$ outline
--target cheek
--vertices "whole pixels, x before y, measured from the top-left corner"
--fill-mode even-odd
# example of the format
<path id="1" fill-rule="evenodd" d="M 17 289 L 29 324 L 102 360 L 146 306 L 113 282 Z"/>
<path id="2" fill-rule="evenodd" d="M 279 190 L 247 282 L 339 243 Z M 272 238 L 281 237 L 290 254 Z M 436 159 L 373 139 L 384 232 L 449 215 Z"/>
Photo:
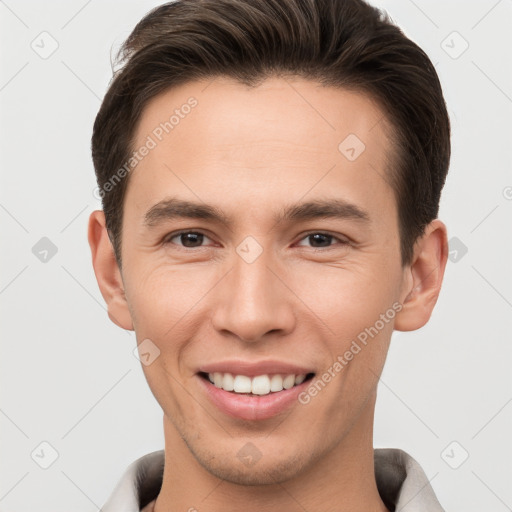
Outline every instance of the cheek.
<path id="1" fill-rule="evenodd" d="M 134 270 L 133 275 L 137 277 L 136 281 L 127 286 L 127 297 L 137 321 L 137 337 L 141 339 L 148 337 L 163 344 L 164 340 L 171 339 L 178 340 L 176 332 L 182 330 L 196 313 L 197 307 L 203 300 L 215 282 L 215 277 L 210 270 L 205 269 L 196 271 L 178 266 L 157 267 L 147 271 L 143 269 Z"/>
<path id="2" fill-rule="evenodd" d="M 318 330 L 322 330 L 325 372 L 316 377 L 327 384 L 318 383 L 317 389 L 321 389 L 317 406 L 326 413 L 317 415 L 322 423 L 326 417 L 333 419 L 333 429 L 337 428 L 340 422 L 345 422 L 364 406 L 374 390 L 385 360 L 396 314 L 397 303 L 395 299 L 396 287 L 394 281 L 393 268 L 389 269 L 385 279 L 379 279 L 379 266 L 371 264 L 344 268 L 325 268 L 315 275 L 303 276 L 300 292 L 314 314 L 308 313 L 312 323 L 311 334 L 318 337 Z"/>
<path id="3" fill-rule="evenodd" d="M 392 324 L 389 317 L 394 317 L 394 311 L 392 305 L 395 299 L 396 289 L 392 268 L 389 269 L 384 279 L 375 265 L 367 264 L 352 264 L 348 263 L 341 266 L 318 266 L 318 272 L 311 271 L 315 267 L 296 269 L 295 275 L 290 274 L 287 281 L 292 283 L 290 287 L 310 311 L 310 316 L 317 319 L 315 323 L 323 327 L 327 335 L 334 345 L 338 344 L 340 349 L 344 347 L 346 341 L 354 339 L 367 328 L 371 328 L 379 319 L 381 314 L 388 312 L 387 322 L 384 327 L 379 321 L 378 331 L 389 332 Z"/>
<path id="4" fill-rule="evenodd" d="M 183 384 L 191 377 L 190 370 L 182 363 L 189 349 L 189 340 L 195 338 L 198 325 L 198 317 L 205 318 L 205 311 L 201 311 L 205 294 L 205 273 L 186 272 L 183 267 L 165 268 L 157 266 L 149 271 L 132 268 L 133 274 L 137 279 L 127 287 L 127 298 L 136 317 L 136 334 L 138 343 L 149 343 L 145 340 L 150 340 L 149 348 L 158 355 L 150 365 L 143 364 L 142 368 L 151 391 L 162 408 L 174 418 L 180 418 L 186 416 L 185 408 L 190 406 L 188 399 L 183 397 Z"/>

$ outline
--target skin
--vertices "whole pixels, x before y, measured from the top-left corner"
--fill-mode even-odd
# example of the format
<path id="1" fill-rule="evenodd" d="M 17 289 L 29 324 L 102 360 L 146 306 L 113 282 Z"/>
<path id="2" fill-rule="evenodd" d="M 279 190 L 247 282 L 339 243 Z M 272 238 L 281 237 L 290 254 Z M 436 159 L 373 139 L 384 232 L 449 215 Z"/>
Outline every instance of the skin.
<path id="1" fill-rule="evenodd" d="M 413 262 L 401 267 L 396 198 L 386 178 L 394 149 L 388 138 L 390 127 L 379 106 L 364 94 L 324 86 L 302 79 L 271 78 L 252 89 L 222 76 L 210 82 L 192 82 L 162 93 L 147 104 L 137 128 L 135 147 L 139 147 L 159 124 L 193 95 L 199 103 L 131 172 L 124 206 L 121 271 L 117 263 L 106 231 L 103 211 L 92 212 L 89 223 L 89 239 L 95 273 L 112 321 L 124 329 L 135 330 L 138 343 L 149 337 L 161 353 L 150 365 L 142 367 L 150 387 L 163 410 L 166 457 L 162 490 L 153 506 L 156 512 L 185 510 L 232 511 L 385 511 L 373 475 L 373 423 L 378 377 L 382 371 L 393 329 L 404 331 L 419 329 L 428 321 L 439 294 L 447 258 L 447 227 L 437 218 L 415 244 Z M 397 301 L 403 309 L 307 405 L 298 404 L 270 419 L 250 422 L 222 414 L 203 393 L 196 372 L 200 364 L 234 358 L 248 360 L 277 359 L 311 367 L 319 376 L 346 352 L 357 335 L 376 322 Z M 342 198 L 368 212 L 370 223 L 348 218 L 296 221 L 276 225 L 272 215 L 289 204 L 328 198 Z M 214 205 L 233 221 L 231 225 L 199 219 L 170 219 L 150 229 L 144 223 L 144 215 L 153 205 L 169 196 Z M 355 161 L 349 161 L 337 148 L 350 132 L 364 142 L 366 148 Z M 247 236 L 254 236 L 264 252 L 250 265 L 235 250 Z M 262 456 L 253 466 L 244 465 L 236 454 L 248 441 L 255 445 Z M 186 247 L 187 238 L 171 235 L 182 229 L 207 235 Z M 315 243 L 308 235 L 324 232 L 333 236 Z"/>

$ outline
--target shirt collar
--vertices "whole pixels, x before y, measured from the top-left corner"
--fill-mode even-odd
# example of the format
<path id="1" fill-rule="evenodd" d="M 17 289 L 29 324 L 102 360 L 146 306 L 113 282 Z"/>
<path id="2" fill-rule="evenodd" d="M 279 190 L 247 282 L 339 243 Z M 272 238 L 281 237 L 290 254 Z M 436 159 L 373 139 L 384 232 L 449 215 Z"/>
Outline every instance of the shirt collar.
<path id="1" fill-rule="evenodd" d="M 407 453 L 398 449 L 374 449 L 376 483 L 381 497 L 388 509 L 397 512 L 444 512 L 436 497 L 428 479 L 420 465 Z M 139 512 L 148 503 L 157 497 L 161 486 L 165 459 L 164 450 L 159 450 L 140 457 L 128 466 L 105 505 L 101 508 L 101 512 Z"/>

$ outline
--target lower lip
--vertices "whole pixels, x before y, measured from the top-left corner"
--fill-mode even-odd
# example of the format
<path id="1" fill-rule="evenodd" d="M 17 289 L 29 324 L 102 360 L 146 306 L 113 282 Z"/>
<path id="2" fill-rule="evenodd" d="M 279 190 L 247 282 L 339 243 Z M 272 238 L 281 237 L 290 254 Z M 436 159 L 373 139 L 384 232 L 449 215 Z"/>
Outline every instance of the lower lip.
<path id="1" fill-rule="evenodd" d="M 211 401 L 224 413 L 236 418 L 246 420 L 263 420 L 271 418 L 287 409 L 294 403 L 298 404 L 298 395 L 309 385 L 311 378 L 289 389 L 278 392 L 272 392 L 266 395 L 254 396 L 234 393 L 218 388 L 208 380 L 199 375 L 197 376 Z"/>

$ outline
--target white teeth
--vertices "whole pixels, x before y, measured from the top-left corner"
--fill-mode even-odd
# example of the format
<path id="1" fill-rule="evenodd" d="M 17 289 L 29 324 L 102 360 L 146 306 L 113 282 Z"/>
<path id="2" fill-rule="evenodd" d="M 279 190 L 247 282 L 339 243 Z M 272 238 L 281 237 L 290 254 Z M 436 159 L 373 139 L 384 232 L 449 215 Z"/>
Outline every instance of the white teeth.
<path id="1" fill-rule="evenodd" d="M 283 380 L 283 388 L 285 389 L 289 389 L 294 386 L 295 382 L 295 375 L 291 374 L 292 375 L 287 375 Z"/>
<path id="2" fill-rule="evenodd" d="M 252 379 L 252 394 L 263 395 L 270 393 L 270 378 L 266 375 L 260 375 Z"/>
<path id="3" fill-rule="evenodd" d="M 284 389 L 289 389 L 304 382 L 306 374 L 292 375 L 294 374 L 283 375 L 275 374 L 271 376 L 267 375 L 260 375 L 252 378 L 242 375 L 234 375 L 230 373 L 224 373 L 216 372 L 208 374 L 209 379 L 217 388 L 221 388 L 227 391 L 233 391 L 236 393 L 251 393 L 257 395 L 265 395 L 271 392 L 278 392 Z"/>
<path id="4" fill-rule="evenodd" d="M 232 374 L 230 373 L 225 373 L 224 376 L 222 384 L 220 387 L 227 391 L 233 391 L 234 389 L 234 378 Z"/>
<path id="5" fill-rule="evenodd" d="M 241 375 L 237 375 L 234 379 L 234 391 L 238 393 L 251 393 L 252 389 L 252 387 L 251 378 L 247 376 Z"/>
<path id="6" fill-rule="evenodd" d="M 304 380 L 305 380 L 306 376 L 305 374 L 300 374 L 302 375 L 297 375 L 295 378 L 295 385 L 301 384 Z"/>
<path id="7" fill-rule="evenodd" d="M 281 375 L 273 375 L 270 381 L 270 390 L 273 392 L 277 392 L 282 390 L 283 388 L 283 379 Z"/>
<path id="8" fill-rule="evenodd" d="M 219 372 L 215 372 L 213 375 L 213 380 L 216 387 L 222 387 L 223 383 L 223 374 Z"/>

